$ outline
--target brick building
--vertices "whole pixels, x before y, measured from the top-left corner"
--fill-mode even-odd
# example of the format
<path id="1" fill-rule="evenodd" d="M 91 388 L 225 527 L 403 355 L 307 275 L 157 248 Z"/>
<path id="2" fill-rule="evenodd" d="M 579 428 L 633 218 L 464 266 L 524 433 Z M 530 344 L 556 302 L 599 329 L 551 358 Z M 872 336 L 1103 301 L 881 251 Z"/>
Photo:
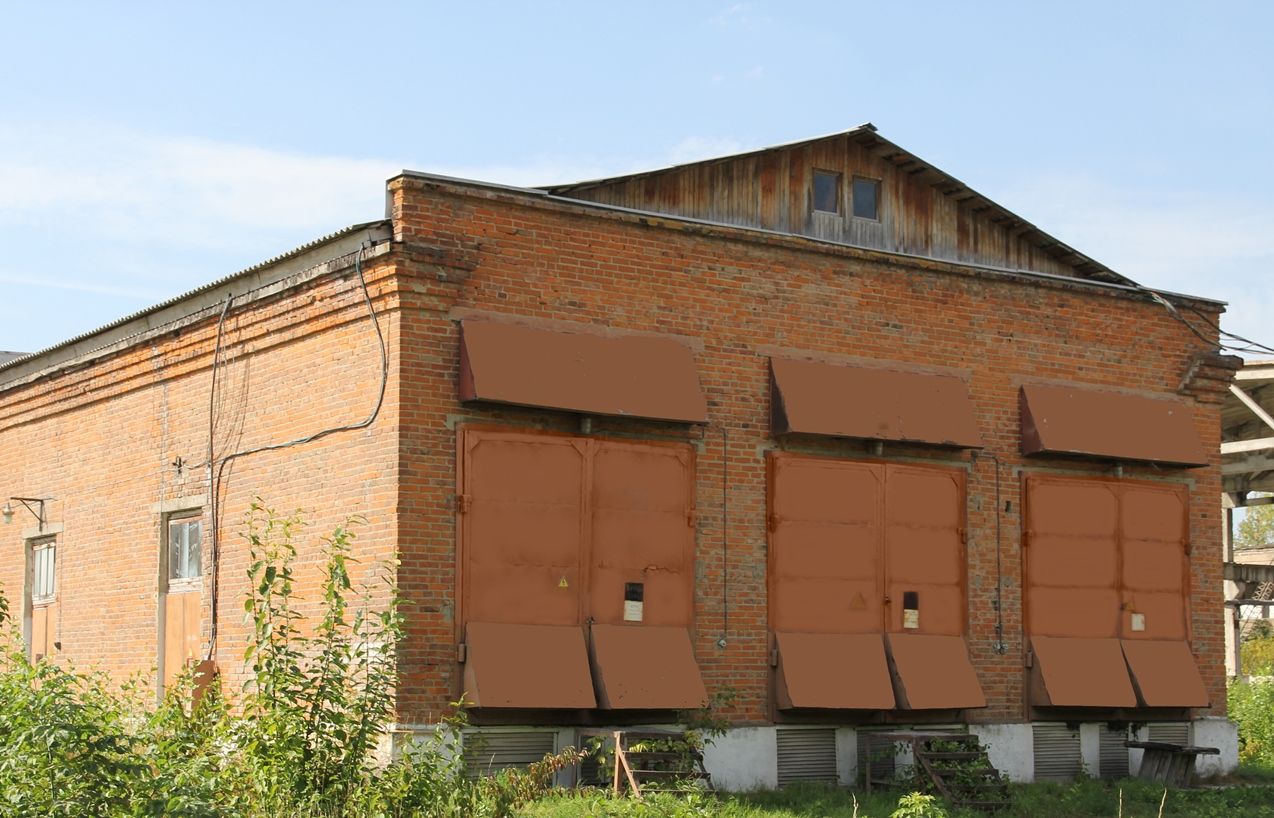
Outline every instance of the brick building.
<path id="1" fill-rule="evenodd" d="M 717 781 L 740 788 L 816 776 L 851 781 L 873 730 L 921 726 L 973 730 L 990 743 L 992 760 L 1016 779 L 1127 769 L 1126 736 L 1149 725 L 1224 748 L 1220 767 L 1234 764 L 1235 736 L 1225 717 L 1220 530 L 1219 407 L 1232 370 L 1216 353 L 1217 301 L 1142 289 L 863 126 L 838 135 L 632 176 L 534 191 L 409 172 L 389 180 L 387 219 L 355 226 L 64 344 L 0 365 L 0 490 L 14 512 L 0 532 L 0 583 L 18 598 L 32 652 L 102 665 L 120 676 L 155 666 L 159 680 L 187 661 L 211 657 L 234 689 L 242 653 L 246 558 L 239 523 L 254 495 L 279 508 L 306 508 L 317 532 L 360 513 L 359 559 L 395 573 L 409 616 L 398 700 L 403 731 L 430 725 L 464 692 L 476 724 L 513 755 L 574 741 L 580 728 L 668 722 L 728 690 L 730 729 L 709 751 Z M 318 581 L 316 549 L 302 554 L 302 589 Z"/>

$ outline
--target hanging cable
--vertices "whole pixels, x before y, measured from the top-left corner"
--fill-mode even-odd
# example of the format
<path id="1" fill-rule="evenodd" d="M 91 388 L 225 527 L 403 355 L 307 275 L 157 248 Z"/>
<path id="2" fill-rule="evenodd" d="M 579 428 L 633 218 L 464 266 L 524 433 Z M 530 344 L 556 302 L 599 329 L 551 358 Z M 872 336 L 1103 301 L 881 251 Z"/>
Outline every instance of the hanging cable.
<path id="1" fill-rule="evenodd" d="M 369 245 L 366 241 L 355 253 L 355 271 L 368 312 L 368 317 L 375 331 L 380 355 L 380 380 L 377 398 L 374 406 L 367 417 L 355 423 L 327 428 L 306 436 L 231 453 L 214 462 L 210 443 L 209 471 L 211 476 L 210 499 L 213 511 L 211 522 L 211 549 L 213 557 L 211 586 L 213 591 L 208 658 L 214 659 L 218 632 L 218 601 L 216 595 L 220 547 L 219 504 L 218 499 L 225 467 L 236 460 L 264 452 L 284 449 L 313 442 L 333 434 L 367 428 L 376 420 L 383 405 L 386 392 L 389 369 L 388 351 L 361 264 L 362 254 Z M 229 304 L 229 300 L 218 325 L 217 350 L 220 350 L 222 326 Z M 216 358 L 214 354 L 214 388 L 216 372 Z"/>
<path id="2" fill-rule="evenodd" d="M 725 648 L 728 642 L 729 602 L 728 528 L 729 522 L 728 489 L 729 464 L 728 443 L 728 432 L 722 423 L 718 427 L 722 438 L 722 457 L 721 498 L 722 514 L 721 523 L 722 585 L 722 631 L 717 643 L 718 647 Z"/>

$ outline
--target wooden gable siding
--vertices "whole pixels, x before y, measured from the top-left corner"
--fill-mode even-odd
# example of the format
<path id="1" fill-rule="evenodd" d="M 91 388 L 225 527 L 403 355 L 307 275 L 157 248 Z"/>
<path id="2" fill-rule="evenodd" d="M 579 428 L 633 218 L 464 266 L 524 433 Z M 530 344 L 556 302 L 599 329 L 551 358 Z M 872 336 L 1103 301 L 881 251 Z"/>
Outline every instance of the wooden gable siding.
<path id="1" fill-rule="evenodd" d="M 841 136 L 815 142 L 680 167 L 570 189 L 565 195 L 590 201 L 724 223 L 799 234 L 851 245 L 955 261 L 1070 276 L 1081 275 L 1071 263 L 1051 255 L 1038 244 L 1040 234 L 990 207 L 981 197 L 960 201 L 971 194 L 963 189 L 949 196 L 941 190 L 949 185 L 947 178 L 914 160 L 895 164 L 886 152 Z M 849 217 L 849 191 L 854 175 L 880 180 L 880 221 Z M 841 214 L 813 211 L 812 182 L 815 168 L 842 173 Z"/>

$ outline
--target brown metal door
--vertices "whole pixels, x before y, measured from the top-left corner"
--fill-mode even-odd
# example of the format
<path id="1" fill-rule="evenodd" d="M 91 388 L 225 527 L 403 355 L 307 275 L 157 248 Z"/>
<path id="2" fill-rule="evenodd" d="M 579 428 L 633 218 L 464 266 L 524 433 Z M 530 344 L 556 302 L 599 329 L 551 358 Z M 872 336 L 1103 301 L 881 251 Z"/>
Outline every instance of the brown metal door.
<path id="1" fill-rule="evenodd" d="M 1119 502 L 1116 484 L 1096 480 L 1031 476 L 1026 482 L 1026 522 L 1025 595 L 1028 634 L 1040 636 L 1106 638 L 1117 637 L 1120 603 L 1118 554 Z"/>
<path id="2" fill-rule="evenodd" d="M 886 466 L 885 509 L 886 574 L 887 578 L 886 631 L 962 636 L 965 622 L 963 541 L 964 477 L 962 472 L 929 467 L 891 465 Z M 916 604 L 911 613 L 907 615 L 907 604 Z"/>
<path id="3" fill-rule="evenodd" d="M 164 629 L 163 642 L 164 686 L 168 688 L 188 664 L 198 660 L 201 625 L 201 593 L 197 590 L 186 590 L 179 592 L 169 592 L 164 595 Z"/>
<path id="4" fill-rule="evenodd" d="M 1185 487 L 1172 485 L 1156 486 L 1141 484 L 1130 484 L 1122 488 L 1120 514 L 1122 552 L 1121 637 L 1127 639 L 1183 640 L 1188 638 L 1187 525 L 1187 496 Z"/>
<path id="5" fill-rule="evenodd" d="M 880 465 L 775 454 L 772 459 L 771 539 L 771 628 L 778 632 L 833 633 L 881 633 L 883 623 L 883 580 L 881 512 L 884 470 Z"/>
<path id="6" fill-rule="evenodd" d="M 581 560 L 583 533 L 583 505 L 587 441 L 557 436 L 498 432 L 468 432 L 463 439 L 464 451 L 461 504 L 463 512 L 463 604 L 465 622 L 578 625 L 581 617 Z"/>
<path id="7" fill-rule="evenodd" d="M 57 602 L 51 602 L 42 604 L 33 605 L 31 611 L 31 658 L 33 662 L 38 661 L 42 658 L 52 658 L 56 655 L 57 627 Z"/>
<path id="8" fill-rule="evenodd" d="M 693 617 L 693 458 L 689 446 L 656 445 L 607 441 L 592 442 L 590 502 L 592 516 L 588 614 L 596 624 L 642 623 L 654 626 L 672 625 L 689 627 Z"/>

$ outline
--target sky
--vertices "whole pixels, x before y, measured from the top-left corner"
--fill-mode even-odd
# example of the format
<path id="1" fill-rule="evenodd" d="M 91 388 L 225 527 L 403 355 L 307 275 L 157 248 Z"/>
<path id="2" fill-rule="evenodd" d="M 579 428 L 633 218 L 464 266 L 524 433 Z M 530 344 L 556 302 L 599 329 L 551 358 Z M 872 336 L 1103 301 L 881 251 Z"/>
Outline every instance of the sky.
<path id="1" fill-rule="evenodd" d="M 37 351 L 351 224 L 384 216 L 384 180 L 405 168 L 532 187 L 641 170 L 825 134 L 872 121 L 882 134 L 1092 257 L 1145 285 L 1227 300 L 1226 329 L 1274 345 L 1274 47 L 1274 4 L 1222 2 L 778 2 L 397 2 L 37 3 L 0 2 L 0 244 L 0 350 Z"/>

